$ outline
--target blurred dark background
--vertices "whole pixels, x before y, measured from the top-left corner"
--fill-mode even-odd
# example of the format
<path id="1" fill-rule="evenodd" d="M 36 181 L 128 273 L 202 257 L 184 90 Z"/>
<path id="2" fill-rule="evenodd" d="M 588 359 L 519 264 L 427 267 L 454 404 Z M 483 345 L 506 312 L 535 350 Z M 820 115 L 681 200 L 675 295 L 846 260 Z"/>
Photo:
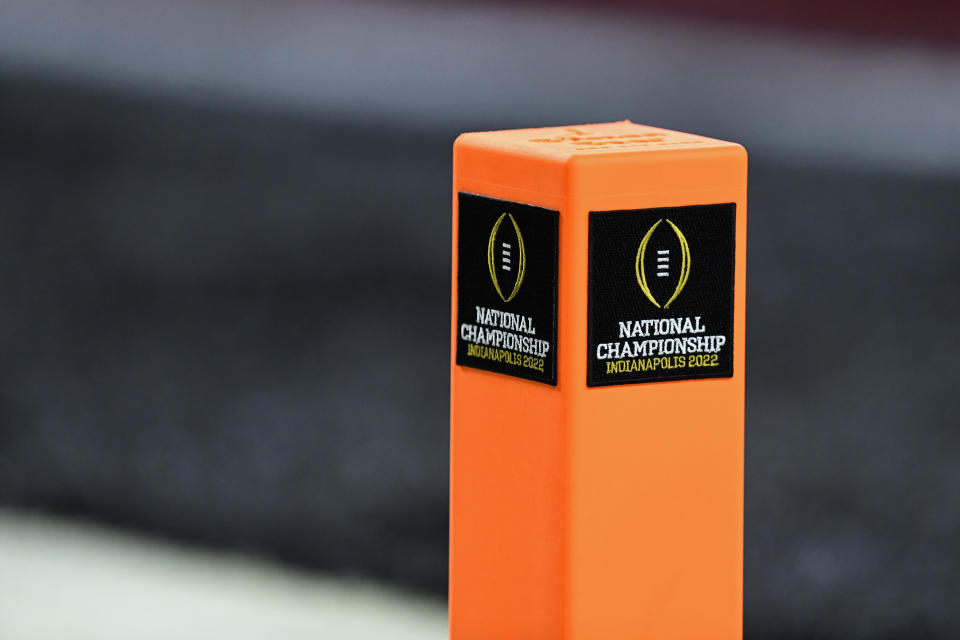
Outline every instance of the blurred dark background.
<path id="1" fill-rule="evenodd" d="M 458 132 L 623 119 L 735 140 L 750 150 L 745 625 L 747 638 L 960 638 L 960 431 L 956 368 L 960 306 L 960 13 L 949 3 L 782 3 L 740 2 L 472 3 L 215 1 L 9 0 L 0 6 L 0 502 L 3 506 L 80 516 L 203 545 L 274 557 L 306 569 L 383 579 L 443 596 L 446 586 L 450 147 Z"/>

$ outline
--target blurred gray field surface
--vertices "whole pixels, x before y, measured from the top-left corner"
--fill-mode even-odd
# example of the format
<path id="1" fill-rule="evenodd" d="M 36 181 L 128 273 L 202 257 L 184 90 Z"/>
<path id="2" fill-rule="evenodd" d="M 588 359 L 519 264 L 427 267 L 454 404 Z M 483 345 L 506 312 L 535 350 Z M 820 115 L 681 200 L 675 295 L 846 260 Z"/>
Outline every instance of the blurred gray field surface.
<path id="1" fill-rule="evenodd" d="M 0 502 L 94 517 L 215 547 L 248 550 L 324 571 L 369 575 L 443 594 L 446 582 L 448 416 L 450 144 L 459 130 L 572 123 L 623 118 L 737 140 L 751 150 L 747 352 L 746 632 L 749 638 L 959 638 L 960 400 L 955 392 L 960 273 L 960 146 L 955 119 L 960 68 L 955 53 L 773 39 L 660 22 L 576 19 L 582 42 L 613 41 L 623 47 L 567 66 L 559 78 L 543 70 L 571 15 L 559 12 L 529 30 L 532 39 L 499 38 L 513 58 L 494 85 L 472 84 L 439 74 L 431 85 L 403 84 L 428 66 L 396 65 L 393 84 L 337 76 L 321 53 L 330 42 L 263 32 L 250 66 L 228 64 L 243 38 L 212 39 L 162 55 L 151 39 L 117 38 L 80 15 L 59 25 L 80 53 L 75 61 L 20 34 L 0 43 L 9 52 L 0 68 L 0 287 L 6 300 L 0 319 Z M 322 3 L 334 24 L 372 35 L 396 17 L 393 43 L 402 61 L 419 56 L 448 70 L 483 58 L 470 49 L 440 43 L 432 26 L 479 14 L 477 30 L 503 23 L 481 9 L 360 9 Z M 640 80 L 602 92 L 613 55 L 645 69 Z M 695 93 L 678 78 L 733 78 L 740 88 Z M 24 2 L 2 8 L 34 16 L 25 32 L 41 37 L 51 26 Z M 92 34 L 103 37 L 103 50 L 141 56 L 102 62 Z M 314 24 L 285 3 L 284 25 Z M 525 73 L 551 98 L 542 113 Z M 226 86 L 216 71 L 227 67 L 247 84 Z M 227 32 L 254 33 L 241 11 Z M 198 57 L 194 67 L 176 66 L 185 50 Z M 290 60 L 289 76 L 272 72 Z"/>
<path id="2" fill-rule="evenodd" d="M 292 640 L 442 640 L 448 637 L 444 602 L 354 579 L 320 578 L 239 555 L 197 551 L 96 526 L 13 511 L 0 511 L 0 634 L 1 638 L 21 640 L 208 640 L 212 638 L 250 639 L 281 638 Z"/>

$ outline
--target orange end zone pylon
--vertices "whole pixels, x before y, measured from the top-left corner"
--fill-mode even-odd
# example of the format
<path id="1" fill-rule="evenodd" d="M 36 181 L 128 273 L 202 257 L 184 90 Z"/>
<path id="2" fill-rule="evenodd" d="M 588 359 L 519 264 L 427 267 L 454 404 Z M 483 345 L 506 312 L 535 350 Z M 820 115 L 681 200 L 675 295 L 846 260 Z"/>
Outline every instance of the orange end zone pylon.
<path id="1" fill-rule="evenodd" d="M 742 636 L 745 270 L 747 155 L 738 144 L 623 122 L 605 124 L 464 134 L 454 144 L 451 407 L 450 637 L 454 640 L 611 640 L 644 639 L 735 640 Z"/>

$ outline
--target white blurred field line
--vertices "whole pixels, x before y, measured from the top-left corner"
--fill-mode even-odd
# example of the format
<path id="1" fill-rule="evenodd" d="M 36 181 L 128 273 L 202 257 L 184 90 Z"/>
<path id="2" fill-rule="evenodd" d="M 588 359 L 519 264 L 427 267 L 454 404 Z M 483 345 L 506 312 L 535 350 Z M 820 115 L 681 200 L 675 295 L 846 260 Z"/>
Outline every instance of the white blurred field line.
<path id="1" fill-rule="evenodd" d="M 0 637 L 4 640 L 122 640 L 245 639 L 428 640 L 446 639 L 446 611 L 442 602 L 367 583 L 310 576 L 244 557 L 196 551 L 74 522 L 0 510 Z"/>
<path id="2" fill-rule="evenodd" d="M 628 118 L 671 128 L 695 122 L 704 134 L 737 138 L 753 150 L 815 162 L 852 162 L 901 170 L 958 170 L 960 160 L 960 51 L 882 42 L 839 43 L 810 35 L 784 35 L 756 29 L 713 26 L 544 6 L 504 9 L 503 5 L 354 1 L 329 2 L 182 0 L 6 0 L 0 4 L 0 68 L 38 71 L 155 91 L 178 92 L 199 99 L 230 100 L 418 126 L 476 129 L 488 123 L 530 126 Z"/>

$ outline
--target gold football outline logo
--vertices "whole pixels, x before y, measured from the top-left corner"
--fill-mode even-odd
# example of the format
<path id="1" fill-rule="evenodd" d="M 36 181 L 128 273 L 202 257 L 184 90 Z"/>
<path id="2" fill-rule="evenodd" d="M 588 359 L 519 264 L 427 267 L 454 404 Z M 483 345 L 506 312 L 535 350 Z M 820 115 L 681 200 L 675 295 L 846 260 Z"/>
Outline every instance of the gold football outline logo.
<path id="1" fill-rule="evenodd" d="M 669 300 L 662 307 L 666 310 L 674 300 L 680 295 L 686 284 L 689 276 L 691 260 L 689 246 L 685 237 L 678 227 L 670 219 L 666 220 L 679 240 L 681 249 L 681 259 L 680 276 L 677 286 Z M 646 233 L 641 242 L 637 251 L 635 264 L 636 278 L 641 289 L 645 295 L 657 308 L 661 308 L 661 306 L 654 297 L 649 288 L 646 277 L 644 262 L 648 242 L 656 229 L 664 220 L 660 218 Z"/>
<path id="2" fill-rule="evenodd" d="M 491 231 L 488 242 L 487 253 L 488 268 L 492 282 L 496 291 L 504 302 L 510 302 L 517 294 L 522 284 L 525 274 L 526 258 L 523 238 L 518 225 L 512 214 L 504 212 L 496 221 Z M 495 241 L 497 233 L 504 219 L 509 219 L 515 231 L 519 247 L 518 271 L 515 284 L 512 291 L 508 297 L 504 296 L 496 274 L 495 259 Z"/>

